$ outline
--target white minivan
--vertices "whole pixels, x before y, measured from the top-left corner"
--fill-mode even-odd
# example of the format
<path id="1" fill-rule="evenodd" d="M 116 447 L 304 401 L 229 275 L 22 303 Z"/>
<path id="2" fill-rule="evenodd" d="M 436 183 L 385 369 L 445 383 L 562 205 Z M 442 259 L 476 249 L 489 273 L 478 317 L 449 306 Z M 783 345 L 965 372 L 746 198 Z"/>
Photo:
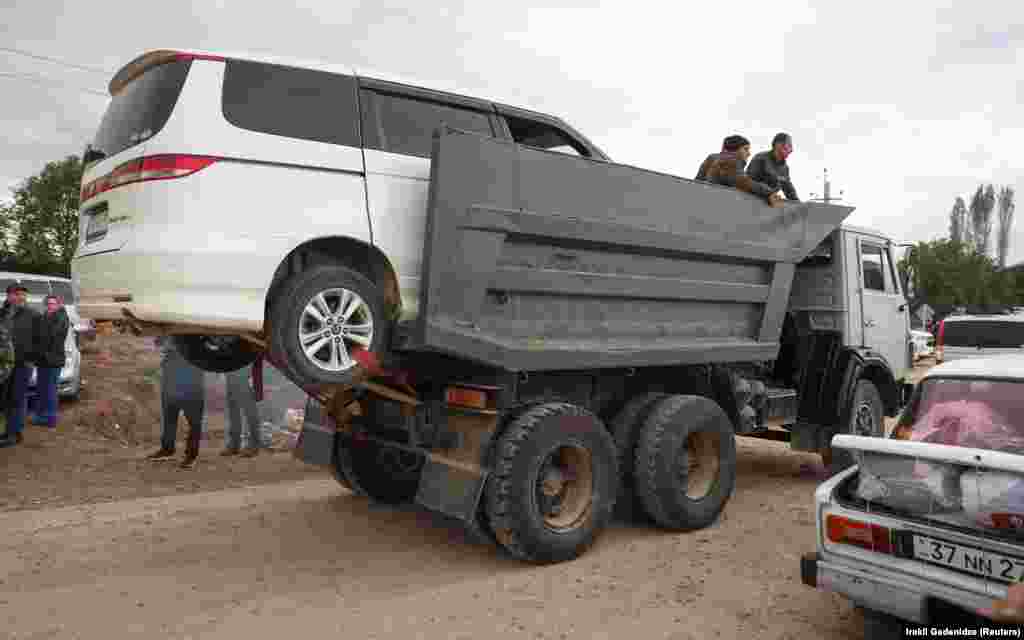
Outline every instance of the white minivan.
<path id="1" fill-rule="evenodd" d="M 120 320 L 172 334 L 186 358 L 207 371 L 230 371 L 248 365 L 265 346 L 297 383 L 348 383 L 353 372 L 352 347 L 386 348 L 392 323 L 417 313 L 433 134 L 442 124 L 536 147 L 606 160 L 604 153 L 558 118 L 485 100 L 427 89 L 332 65 L 159 49 L 138 57 L 119 71 L 110 83 L 111 102 L 92 143 L 85 151 L 80 216 L 80 242 L 73 264 L 73 278 L 81 293 L 81 312 L 98 320 Z"/>

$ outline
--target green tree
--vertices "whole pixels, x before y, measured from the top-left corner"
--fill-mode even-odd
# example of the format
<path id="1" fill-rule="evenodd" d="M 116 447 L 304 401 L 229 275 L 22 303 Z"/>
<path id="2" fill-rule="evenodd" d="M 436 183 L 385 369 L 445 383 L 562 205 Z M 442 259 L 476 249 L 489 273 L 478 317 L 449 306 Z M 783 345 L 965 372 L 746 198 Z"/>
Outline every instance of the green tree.
<path id="1" fill-rule="evenodd" d="M 965 202 L 962 197 L 958 196 L 950 213 L 950 239 L 959 242 L 970 242 L 970 229 L 967 218 L 967 211 Z"/>
<path id="2" fill-rule="evenodd" d="M 898 265 L 901 272 L 908 283 L 907 290 L 913 292 L 911 301 L 915 304 L 923 302 L 933 305 L 1012 304 L 1015 298 L 1012 282 L 1008 274 L 999 272 L 990 257 L 977 251 L 972 244 L 946 239 L 927 242 L 920 242 L 913 245 Z"/>
<path id="3" fill-rule="evenodd" d="M 1005 186 L 999 191 L 998 200 L 998 211 L 999 227 L 997 239 L 998 263 L 1001 269 L 1005 267 L 1008 258 L 1015 208 L 1014 198 L 1015 192 L 1013 187 Z"/>
<path id="4" fill-rule="evenodd" d="M 1 241 L 6 242 L 15 262 L 27 270 L 58 270 L 67 274 L 78 243 L 78 213 L 82 167 L 78 156 L 69 156 L 62 160 L 48 163 L 40 173 L 27 179 L 12 191 L 13 202 L 6 206 L 0 220 L 3 229 Z"/>
<path id="5" fill-rule="evenodd" d="M 995 190 L 992 185 L 978 187 L 971 200 L 969 207 L 969 216 L 974 244 L 976 252 L 982 255 L 988 255 L 990 246 L 992 227 L 992 215 L 996 200 Z"/>

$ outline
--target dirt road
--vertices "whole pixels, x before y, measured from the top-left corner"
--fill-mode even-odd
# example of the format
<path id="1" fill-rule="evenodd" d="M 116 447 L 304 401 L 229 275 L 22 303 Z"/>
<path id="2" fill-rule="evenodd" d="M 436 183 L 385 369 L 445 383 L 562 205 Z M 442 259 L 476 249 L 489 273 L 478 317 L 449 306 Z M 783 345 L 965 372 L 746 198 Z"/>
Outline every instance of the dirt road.
<path id="1" fill-rule="evenodd" d="M 812 459 L 775 443 L 741 440 L 738 487 L 723 519 L 711 529 L 691 534 L 669 534 L 644 527 L 616 524 L 591 552 L 576 562 L 550 567 L 532 567 L 503 557 L 491 547 L 467 543 L 458 527 L 422 512 L 384 510 L 351 495 L 325 475 L 269 485 L 0 514 L 0 638 L 276 638 L 343 633 L 345 638 L 760 638 L 861 638 L 860 618 L 845 600 L 804 587 L 798 577 L 798 554 L 813 548 L 812 493 L 816 480 L 797 477 L 799 465 Z"/>

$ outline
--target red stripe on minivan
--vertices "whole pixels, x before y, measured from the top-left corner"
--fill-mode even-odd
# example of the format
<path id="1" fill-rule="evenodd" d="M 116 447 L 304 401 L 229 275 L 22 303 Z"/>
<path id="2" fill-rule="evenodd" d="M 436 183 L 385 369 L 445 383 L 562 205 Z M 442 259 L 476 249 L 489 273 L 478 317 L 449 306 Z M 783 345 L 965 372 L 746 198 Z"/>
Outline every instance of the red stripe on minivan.
<path id="1" fill-rule="evenodd" d="M 81 204 L 100 194 L 123 185 L 147 181 L 172 179 L 188 176 L 209 166 L 220 159 L 215 157 L 177 154 L 175 155 L 158 155 L 135 159 L 119 165 L 107 174 L 91 181 L 82 188 L 80 198 Z"/>

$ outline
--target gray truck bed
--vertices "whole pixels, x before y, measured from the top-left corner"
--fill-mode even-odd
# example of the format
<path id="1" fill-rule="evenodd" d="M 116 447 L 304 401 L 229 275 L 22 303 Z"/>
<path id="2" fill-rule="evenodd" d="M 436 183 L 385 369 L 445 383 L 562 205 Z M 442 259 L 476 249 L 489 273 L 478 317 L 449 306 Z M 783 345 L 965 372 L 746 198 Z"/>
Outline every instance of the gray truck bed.
<path id="1" fill-rule="evenodd" d="M 767 360 L 775 358 L 795 265 L 846 218 L 854 208 L 820 203 L 792 203 L 775 210 L 758 199 L 732 189 L 627 166 L 534 149 L 449 128 L 438 133 L 433 148 L 419 315 L 401 331 L 397 349 L 441 352 L 514 371 L 649 366 L 711 362 Z"/>

